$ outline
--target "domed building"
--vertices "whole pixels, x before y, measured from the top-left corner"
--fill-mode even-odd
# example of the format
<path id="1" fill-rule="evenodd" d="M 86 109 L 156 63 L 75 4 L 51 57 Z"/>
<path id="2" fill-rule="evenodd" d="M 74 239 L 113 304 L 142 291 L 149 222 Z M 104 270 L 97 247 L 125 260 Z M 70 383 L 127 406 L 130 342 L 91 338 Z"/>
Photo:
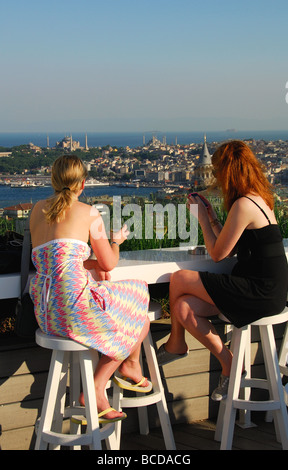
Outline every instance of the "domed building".
<path id="1" fill-rule="evenodd" d="M 70 137 L 66 136 L 59 142 L 56 143 L 56 148 L 66 149 L 70 151 L 74 151 L 78 149 L 80 149 L 80 142 L 78 141 L 73 141 L 72 136 L 72 134 Z"/>

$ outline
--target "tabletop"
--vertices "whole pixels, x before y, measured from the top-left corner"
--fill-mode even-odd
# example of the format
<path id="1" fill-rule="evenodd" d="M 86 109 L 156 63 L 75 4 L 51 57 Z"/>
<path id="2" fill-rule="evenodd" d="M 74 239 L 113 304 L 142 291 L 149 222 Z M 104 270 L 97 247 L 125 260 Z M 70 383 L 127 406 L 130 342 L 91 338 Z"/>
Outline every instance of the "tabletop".
<path id="1" fill-rule="evenodd" d="M 111 281 L 115 281 L 127 279 L 138 279 L 146 281 L 149 284 L 153 284 L 169 282 L 171 273 L 181 269 L 186 269 L 219 273 L 230 273 L 236 261 L 236 257 L 228 258 L 216 263 L 211 258 L 208 254 L 195 254 L 186 249 L 176 248 L 164 248 L 161 250 L 157 249 L 153 250 L 134 251 L 120 252 L 120 258 L 117 266 L 111 272 Z M 0 275 L 0 299 L 17 298 L 20 294 L 20 273 L 11 273 L 13 274 Z M 286 255 L 288 256 L 288 247 L 285 246 Z M 31 272 L 31 276 L 35 275 Z"/>

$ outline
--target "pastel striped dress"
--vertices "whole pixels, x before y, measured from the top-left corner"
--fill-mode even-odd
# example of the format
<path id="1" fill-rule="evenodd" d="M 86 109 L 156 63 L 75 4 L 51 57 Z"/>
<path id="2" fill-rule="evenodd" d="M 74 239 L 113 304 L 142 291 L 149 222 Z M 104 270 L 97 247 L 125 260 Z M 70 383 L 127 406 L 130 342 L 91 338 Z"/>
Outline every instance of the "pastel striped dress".
<path id="1" fill-rule="evenodd" d="M 86 242 L 72 239 L 55 239 L 37 247 L 32 250 L 32 260 L 36 268 L 36 274 L 30 283 L 30 295 L 34 303 L 35 315 L 41 330 L 47 334 L 70 338 L 116 360 L 123 360 L 128 357 L 141 332 L 147 317 L 149 299 L 148 286 L 144 281 L 134 279 L 116 282 L 104 281 L 95 281 L 83 265 L 83 261 L 90 257 L 90 249 Z"/>

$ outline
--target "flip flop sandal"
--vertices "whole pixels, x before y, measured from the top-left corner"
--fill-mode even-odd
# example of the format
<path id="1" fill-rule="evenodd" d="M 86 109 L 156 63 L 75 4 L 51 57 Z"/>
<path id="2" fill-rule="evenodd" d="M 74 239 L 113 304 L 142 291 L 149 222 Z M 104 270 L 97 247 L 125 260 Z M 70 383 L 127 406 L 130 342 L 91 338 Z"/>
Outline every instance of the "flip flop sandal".
<path id="1" fill-rule="evenodd" d="M 136 392 L 145 393 L 147 393 L 151 391 L 153 387 L 151 382 L 149 381 L 148 381 L 148 385 L 145 387 L 140 386 L 145 382 L 143 381 L 147 380 L 144 376 L 137 384 L 133 380 L 126 377 L 118 377 L 114 375 L 113 381 L 117 384 L 120 388 Z"/>
<path id="2" fill-rule="evenodd" d="M 116 411 L 114 408 L 110 407 L 103 411 L 98 414 L 99 425 L 100 424 L 106 424 L 124 420 L 127 416 L 126 413 L 122 412 L 122 416 L 108 419 L 109 418 L 101 418 L 104 416 L 109 412 L 112 411 Z M 79 425 L 87 425 L 87 420 L 85 416 L 72 416 L 71 418 L 71 422 L 72 422 Z"/>
<path id="3" fill-rule="evenodd" d="M 174 361 L 187 357 L 189 353 L 189 350 L 187 350 L 187 352 L 183 354 L 178 354 L 170 353 L 165 349 L 164 344 L 162 344 L 156 353 L 156 357 L 159 365 L 163 366 L 161 365 L 167 364 Z"/>

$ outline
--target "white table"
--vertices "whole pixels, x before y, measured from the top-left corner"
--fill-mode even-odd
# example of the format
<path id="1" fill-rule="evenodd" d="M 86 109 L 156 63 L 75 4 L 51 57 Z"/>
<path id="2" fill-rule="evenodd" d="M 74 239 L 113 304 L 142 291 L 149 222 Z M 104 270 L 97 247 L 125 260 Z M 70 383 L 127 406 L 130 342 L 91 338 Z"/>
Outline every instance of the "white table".
<path id="1" fill-rule="evenodd" d="M 214 272 L 230 272 L 237 259 L 235 258 L 226 259 L 218 263 L 213 262 L 209 255 L 203 255 L 189 254 L 187 250 L 181 250 L 177 248 L 170 248 L 172 249 L 134 251 L 128 252 L 121 252 L 119 263 L 111 272 L 111 280 L 115 281 L 134 278 L 143 280 L 150 284 L 169 282 L 170 274 L 180 269 L 186 269 L 207 271 Z M 0 275 L 0 299 L 17 298 L 20 294 L 20 272 L 14 274 Z"/>
<path id="2" fill-rule="evenodd" d="M 189 254 L 188 250 L 184 250 L 177 248 L 167 248 L 169 249 L 134 251 L 120 253 L 120 259 L 117 266 L 111 272 L 111 280 L 114 281 L 135 278 L 146 281 L 148 284 L 152 284 L 169 282 L 171 273 L 181 269 L 189 269 L 199 271 L 206 271 L 218 273 L 231 272 L 232 268 L 236 262 L 236 258 L 228 258 L 216 264 L 208 254 L 199 255 L 197 254 Z"/>

